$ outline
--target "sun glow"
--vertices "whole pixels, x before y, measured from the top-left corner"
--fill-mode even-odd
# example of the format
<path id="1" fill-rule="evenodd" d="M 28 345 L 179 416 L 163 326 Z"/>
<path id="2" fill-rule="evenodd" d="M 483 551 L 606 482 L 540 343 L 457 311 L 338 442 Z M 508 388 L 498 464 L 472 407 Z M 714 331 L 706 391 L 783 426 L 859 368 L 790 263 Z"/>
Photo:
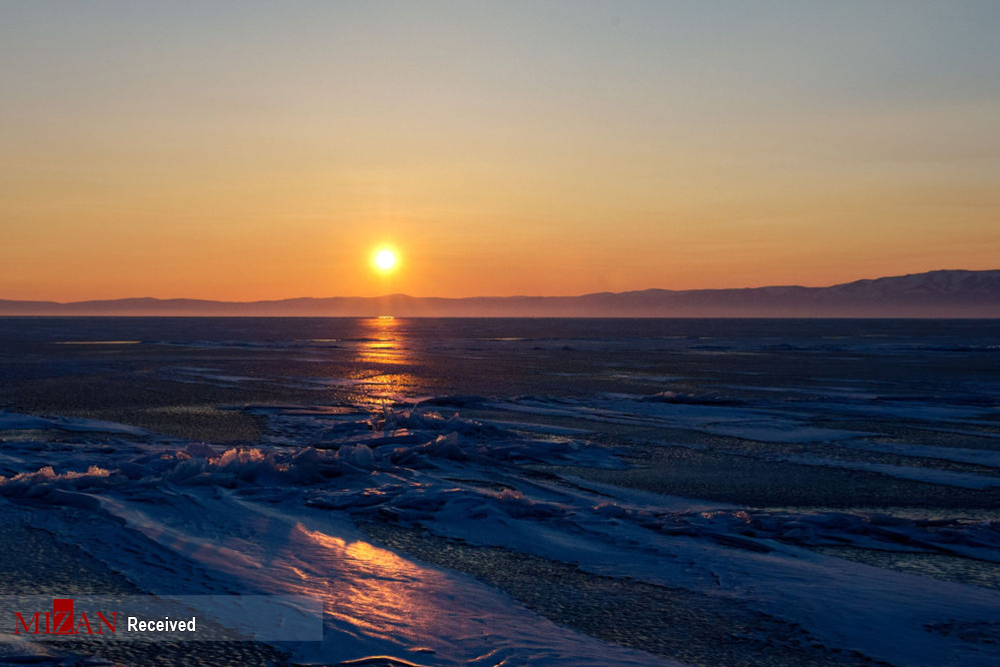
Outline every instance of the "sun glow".
<path id="1" fill-rule="evenodd" d="M 383 272 L 388 272 L 393 270 L 397 264 L 397 257 L 394 251 L 387 249 L 379 249 L 374 256 L 374 264 L 377 269 Z"/>

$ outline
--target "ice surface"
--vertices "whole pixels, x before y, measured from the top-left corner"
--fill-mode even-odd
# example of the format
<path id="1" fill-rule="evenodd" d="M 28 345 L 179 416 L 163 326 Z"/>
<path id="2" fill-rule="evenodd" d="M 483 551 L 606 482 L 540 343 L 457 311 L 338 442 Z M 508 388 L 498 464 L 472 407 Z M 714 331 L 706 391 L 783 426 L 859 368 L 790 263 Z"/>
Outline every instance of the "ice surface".
<path id="1" fill-rule="evenodd" d="M 795 411 L 715 396 L 606 394 L 589 399 L 444 397 L 363 414 L 356 409 L 256 408 L 272 428 L 253 446 L 223 447 L 156 436 L 137 428 L 92 420 L 0 413 L 0 429 L 111 435 L 113 456 L 100 447 L 70 447 L 43 437 L 4 442 L 0 494 L 6 501 L 73 508 L 94 518 L 85 527 L 67 525 L 59 512 L 47 512 L 39 521 L 110 564 L 150 592 L 319 593 L 328 602 L 324 645 L 292 647 L 298 660 L 327 662 L 387 654 L 421 664 L 415 646 L 428 649 L 434 665 L 647 665 L 675 663 L 593 639 L 547 621 L 496 590 L 463 575 L 427 565 L 372 543 L 354 524 L 359 521 L 387 521 L 480 545 L 496 546 L 579 565 L 584 571 L 723 597 L 801 625 L 831 646 L 847 646 L 896 665 L 997 664 L 1000 644 L 965 640 L 966 634 L 932 629 L 971 626 L 996 617 L 1000 591 L 892 572 L 818 554 L 811 547 L 850 546 L 908 553 L 935 553 L 1000 562 L 1000 524 L 986 520 L 915 520 L 864 512 L 801 512 L 742 508 L 620 488 L 577 478 L 533 474 L 538 466 L 622 468 L 622 449 L 588 440 L 588 422 L 650 427 L 666 426 L 769 443 L 818 444 L 996 466 L 994 452 L 956 448 L 880 444 L 864 438 L 866 432 L 817 426 Z M 763 451 L 766 460 L 867 470 L 928 483 L 981 488 L 996 484 L 1000 477 L 949 470 Z M 468 409 L 503 411 L 505 418 L 481 420 L 461 416 Z M 530 423 L 530 416 L 571 418 L 578 427 Z"/>
<path id="2" fill-rule="evenodd" d="M 133 435 L 143 435 L 149 433 L 145 430 L 133 426 L 100 420 L 59 416 L 49 417 L 36 416 L 0 411 L 0 430 L 46 430 L 51 429 L 68 431 L 121 433 Z"/>

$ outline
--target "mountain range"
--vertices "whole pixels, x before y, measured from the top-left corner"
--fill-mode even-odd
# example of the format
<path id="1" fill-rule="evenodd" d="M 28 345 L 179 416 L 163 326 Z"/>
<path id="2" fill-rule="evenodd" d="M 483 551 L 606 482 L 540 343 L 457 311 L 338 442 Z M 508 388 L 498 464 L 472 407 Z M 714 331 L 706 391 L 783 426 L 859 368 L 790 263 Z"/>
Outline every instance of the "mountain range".
<path id="1" fill-rule="evenodd" d="M 748 288 L 681 290 L 652 289 L 614 293 L 604 292 L 573 296 L 530 296 L 453 298 L 419 297 L 397 294 L 378 297 L 295 298 L 280 300 L 236 302 L 189 299 L 133 298 L 71 302 L 0 300 L 0 316 L 337 316 L 360 317 L 387 315 L 406 317 L 874 317 L 925 317 L 1000 318 L 1000 271 L 939 270 L 924 273 L 861 280 L 825 287 L 779 286 Z"/>

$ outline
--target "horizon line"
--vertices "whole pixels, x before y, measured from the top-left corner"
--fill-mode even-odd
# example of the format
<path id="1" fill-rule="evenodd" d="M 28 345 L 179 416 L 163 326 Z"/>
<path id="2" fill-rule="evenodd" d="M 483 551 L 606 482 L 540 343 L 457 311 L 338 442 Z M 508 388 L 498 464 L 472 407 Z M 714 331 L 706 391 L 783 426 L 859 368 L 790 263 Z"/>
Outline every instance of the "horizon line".
<path id="1" fill-rule="evenodd" d="M 671 289 L 655 287 L 614 291 L 607 290 L 577 294 L 559 295 L 536 295 L 524 294 L 502 295 L 481 295 L 452 297 L 442 296 L 418 296 L 400 292 L 371 296 L 339 295 L 318 297 L 314 296 L 299 296 L 265 299 L 243 300 L 233 300 L 179 296 L 175 297 L 136 296 L 94 298 L 66 301 L 60 301 L 48 299 L 8 299 L 0 297 L 0 301 L 18 303 L 42 303 L 60 305 L 70 305 L 97 302 L 140 301 L 194 301 L 211 303 L 240 304 L 244 305 L 304 300 L 355 299 L 369 300 L 395 298 L 448 300 L 455 301 L 476 299 L 561 298 L 578 298 L 600 295 L 617 295 L 651 291 L 668 292 L 709 292 L 782 288 L 817 289 L 826 289 L 861 282 L 900 278 L 946 272 L 985 273 L 1000 271 L 1000 267 L 993 269 L 936 269 L 903 274 L 878 276 L 873 278 L 860 278 L 848 281 L 825 285 L 805 285 L 797 284 L 745 286 L 739 287 Z"/>

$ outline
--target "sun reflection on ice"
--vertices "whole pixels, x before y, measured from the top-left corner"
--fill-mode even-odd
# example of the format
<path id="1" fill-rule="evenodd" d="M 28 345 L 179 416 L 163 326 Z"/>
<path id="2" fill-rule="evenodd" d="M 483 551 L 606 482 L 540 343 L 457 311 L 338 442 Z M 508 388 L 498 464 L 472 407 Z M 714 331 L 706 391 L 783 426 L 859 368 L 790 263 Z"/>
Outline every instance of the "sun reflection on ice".
<path id="1" fill-rule="evenodd" d="M 357 344 L 357 361 L 367 366 L 353 378 L 360 385 L 368 389 L 357 399 L 366 404 L 378 404 L 386 400 L 391 401 L 400 398 L 407 390 L 417 385 L 417 377 L 410 373 L 396 371 L 393 367 L 413 365 L 415 359 L 406 337 L 405 324 L 391 315 L 361 320 L 362 332 L 361 339 Z"/>
<path id="2" fill-rule="evenodd" d="M 359 361 L 387 364 L 407 364 L 410 360 L 410 350 L 403 345 L 405 341 L 400 321 L 393 317 L 382 317 L 362 320 L 362 340 L 359 346 Z"/>
<path id="3" fill-rule="evenodd" d="M 324 556 L 321 560 L 333 566 L 302 580 L 299 586 L 304 594 L 321 594 L 327 601 L 327 615 L 349 627 L 359 628 L 367 634 L 397 641 L 419 642 L 432 635 L 441 615 L 441 606 L 435 602 L 441 590 L 448 590 L 450 584 L 443 574 L 417 565 L 388 550 L 362 540 L 348 541 L 298 524 L 295 528 L 296 551 L 302 548 L 303 540 L 311 545 L 305 551 L 320 550 Z M 346 576 L 337 576 L 338 571 L 350 574 Z"/>

